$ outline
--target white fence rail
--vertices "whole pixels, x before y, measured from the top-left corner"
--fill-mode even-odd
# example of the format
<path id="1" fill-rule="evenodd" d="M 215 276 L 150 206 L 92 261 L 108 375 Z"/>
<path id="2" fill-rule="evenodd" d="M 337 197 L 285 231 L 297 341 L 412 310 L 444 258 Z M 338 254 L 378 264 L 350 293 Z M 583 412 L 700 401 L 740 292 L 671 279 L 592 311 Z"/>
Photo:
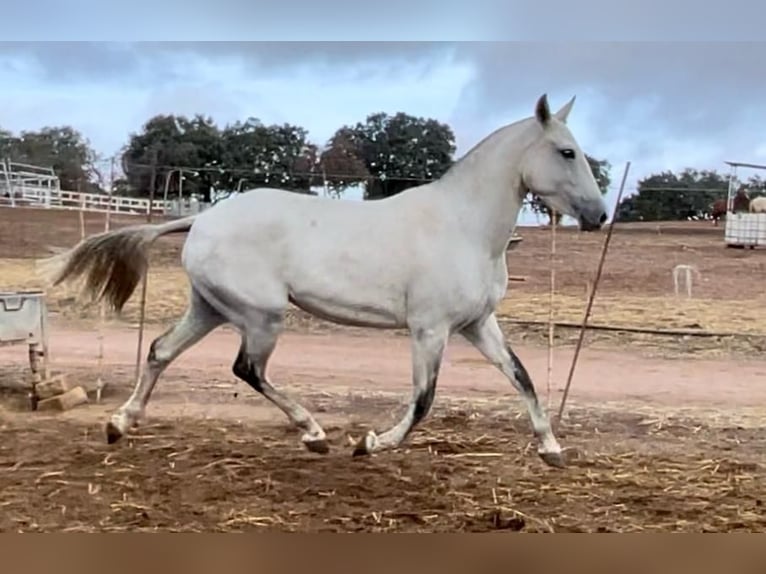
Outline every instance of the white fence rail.
<path id="1" fill-rule="evenodd" d="M 134 215 L 146 215 L 150 210 L 156 214 L 179 217 L 198 213 L 209 205 L 194 198 L 185 198 L 181 200 L 155 200 L 151 202 L 147 199 L 103 194 L 74 192 L 40 186 L 18 185 L 4 185 L 0 181 L 0 205 L 15 207 L 29 207 L 84 211 L 102 213 L 110 212 L 115 214 Z"/>

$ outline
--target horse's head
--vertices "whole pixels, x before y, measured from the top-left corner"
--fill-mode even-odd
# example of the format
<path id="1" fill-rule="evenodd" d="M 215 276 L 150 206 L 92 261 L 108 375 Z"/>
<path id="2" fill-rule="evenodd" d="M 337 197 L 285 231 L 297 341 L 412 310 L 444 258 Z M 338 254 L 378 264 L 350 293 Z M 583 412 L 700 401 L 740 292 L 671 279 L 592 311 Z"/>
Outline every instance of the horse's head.
<path id="1" fill-rule="evenodd" d="M 726 200 L 722 199 L 716 199 L 710 206 L 710 211 L 713 216 L 719 216 L 725 213 L 727 205 L 726 204 Z"/>
<path id="2" fill-rule="evenodd" d="M 550 111 L 546 95 L 542 95 L 538 101 L 535 113 L 536 120 L 541 129 L 540 136 L 528 149 L 524 158 L 522 168 L 522 176 L 525 187 L 540 198 L 550 209 L 577 219 L 582 230 L 591 231 L 599 229 L 607 219 L 605 202 L 585 155 L 567 126 L 566 121 L 574 102 L 574 98 L 553 115 Z"/>
<path id="3" fill-rule="evenodd" d="M 736 193 L 732 201 L 732 210 L 736 212 L 743 211 L 747 211 L 749 207 L 751 201 L 749 193 L 745 186 L 741 186 Z"/>

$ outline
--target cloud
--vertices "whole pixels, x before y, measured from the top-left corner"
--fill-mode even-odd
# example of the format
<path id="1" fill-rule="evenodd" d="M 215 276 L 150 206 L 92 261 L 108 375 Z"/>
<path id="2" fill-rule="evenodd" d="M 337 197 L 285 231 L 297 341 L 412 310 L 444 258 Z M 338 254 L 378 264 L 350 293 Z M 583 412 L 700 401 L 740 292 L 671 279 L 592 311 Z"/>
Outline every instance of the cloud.
<path id="1" fill-rule="evenodd" d="M 3 8 L 4 37 L 10 40 L 97 40 L 126 41 L 167 40 L 356 40 L 449 40 L 580 41 L 623 40 L 659 41 L 722 40 L 761 40 L 766 6 L 757 0 L 728 0 L 725 4 L 695 0 L 647 0 L 635 1 L 593 0 L 549 0 L 543 3 L 526 0 L 482 0 L 467 2 L 456 0 L 391 0 L 370 6 L 357 0 L 294 1 L 288 4 L 281 0 L 261 0 L 254 2 L 239 0 L 167 0 L 163 2 L 135 0 L 129 3 L 111 3 L 107 9 L 97 0 L 29 0 Z M 28 26 L 34 13 L 34 26 Z"/>
<path id="2" fill-rule="evenodd" d="M 340 125 L 361 121 L 371 112 L 404 110 L 414 114 L 447 118 L 471 72 L 467 65 L 452 65 L 453 47 L 444 44 L 318 43 L 199 43 L 148 43 L 126 44 L 88 43 L 9 43 L 0 46 L 0 83 L 7 87 L 0 93 L 0 125 L 16 130 L 32 129 L 45 124 L 70 123 L 87 134 L 103 153 L 112 153 L 151 116 L 160 113 L 203 114 L 212 116 L 220 125 L 253 116 L 269 123 L 292 122 L 306 127 L 318 143 L 324 143 Z"/>
<path id="3" fill-rule="evenodd" d="M 694 42 L 684 43 L 654 42 L 595 42 L 591 43 L 499 43 L 462 47 L 458 56 L 473 62 L 477 67 L 476 98 L 483 105 L 497 110 L 525 102 L 545 91 L 570 92 L 597 92 L 611 107 L 593 118 L 601 127 L 608 128 L 618 120 L 619 108 L 633 105 L 642 100 L 652 100 L 653 106 L 649 113 L 659 123 L 691 133 L 725 128 L 732 121 L 760 106 L 760 92 L 766 82 L 757 71 L 766 56 L 766 43 L 748 42 Z"/>
<path id="4" fill-rule="evenodd" d="M 766 58 L 766 43 L 745 42 L 559 42 L 282 42 L 0 43 L 0 126 L 16 130 L 70 122 L 84 132 L 103 153 L 112 153 L 149 117 L 157 113 L 205 113 L 221 124 L 255 115 L 266 122 L 290 122 L 305 126 L 317 143 L 323 143 L 339 125 L 361 121 L 368 113 L 405 111 L 450 122 L 457 135 L 460 154 L 500 125 L 530 115 L 540 93 L 548 93 L 552 106 L 559 107 L 575 94 L 578 98 L 569 123 L 586 152 L 612 161 L 615 182 L 625 161 L 632 160 L 631 182 L 655 170 L 694 167 L 724 169 L 723 160 L 764 161 L 766 109 L 761 103 L 766 81 L 759 71 Z M 542 17 L 534 11 L 520 14 L 532 19 Z M 265 16 L 256 25 L 267 25 Z"/>
<path id="5" fill-rule="evenodd" d="M 205 0 L 170 0 L 163 2 L 138 0 L 128 3 L 115 3 L 105 9 L 103 3 L 95 0 L 71 0 L 65 4 L 55 0 L 28 0 L 23 4 L 10 5 L 3 13 L 4 21 L 18 23 L 3 30 L 9 40 L 115 40 L 120 41 L 261 40 L 280 41 L 315 40 L 323 41 L 340 40 L 366 41 L 373 40 L 467 40 L 498 39 L 506 36 L 488 36 L 497 9 L 514 0 L 484 0 L 481 8 L 455 0 L 389 0 L 374 7 L 357 0 L 327 0 L 320 2 L 297 0 L 287 4 L 282 0 L 260 0 L 256 3 L 237 0 L 220 0 L 212 3 Z M 34 27 L 24 26 L 33 10 L 37 17 Z"/>
<path id="6" fill-rule="evenodd" d="M 561 105 L 574 94 L 578 97 L 570 121 L 573 131 L 589 153 L 610 159 L 614 166 L 632 160 L 632 176 L 639 178 L 654 170 L 699 167 L 724 169 L 724 159 L 754 157 L 764 140 L 759 126 L 766 125 L 766 108 L 762 104 L 762 94 L 766 92 L 766 78 L 757 71 L 766 57 L 766 43 L 747 42 L 641 43 L 512 43 L 460 46 L 455 55 L 456 61 L 471 62 L 474 67 L 474 81 L 465 87 L 460 101 L 453 115 L 466 144 L 477 141 L 490 127 L 531 113 L 538 95 L 548 92 L 553 107 Z"/>

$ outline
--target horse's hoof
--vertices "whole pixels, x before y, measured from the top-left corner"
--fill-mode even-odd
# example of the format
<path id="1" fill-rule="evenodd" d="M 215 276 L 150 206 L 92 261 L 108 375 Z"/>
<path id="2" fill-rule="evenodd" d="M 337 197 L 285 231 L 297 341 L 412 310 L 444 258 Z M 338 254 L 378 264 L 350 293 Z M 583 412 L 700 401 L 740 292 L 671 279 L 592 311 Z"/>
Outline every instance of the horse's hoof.
<path id="1" fill-rule="evenodd" d="M 111 445 L 118 441 L 122 436 L 123 433 L 120 430 L 114 423 L 108 422 L 106 426 L 106 433 L 107 443 Z"/>
<path id="2" fill-rule="evenodd" d="M 556 468 L 565 468 L 566 464 L 562 452 L 538 452 L 540 457 L 548 466 Z"/>
<path id="3" fill-rule="evenodd" d="M 367 447 L 366 436 L 365 436 L 357 442 L 354 448 L 352 453 L 352 457 L 366 456 L 366 455 L 370 454 Z"/>
<path id="4" fill-rule="evenodd" d="M 356 445 L 353 451 L 352 456 L 354 457 L 368 455 L 370 454 L 378 448 L 378 438 L 374 431 L 371 430 L 366 433 Z"/>
<path id="5" fill-rule="evenodd" d="M 330 450 L 329 445 L 325 439 L 321 439 L 317 440 L 309 441 L 304 441 L 304 444 L 308 451 L 318 454 L 328 454 Z"/>

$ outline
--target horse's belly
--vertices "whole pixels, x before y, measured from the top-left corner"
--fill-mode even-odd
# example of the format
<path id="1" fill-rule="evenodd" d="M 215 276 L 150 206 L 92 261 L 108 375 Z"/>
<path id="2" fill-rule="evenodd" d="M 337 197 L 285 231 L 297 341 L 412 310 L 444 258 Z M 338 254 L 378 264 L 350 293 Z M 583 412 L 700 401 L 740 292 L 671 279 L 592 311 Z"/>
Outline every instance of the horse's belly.
<path id="1" fill-rule="evenodd" d="M 367 241 L 345 239 L 326 246 L 318 237 L 308 238 L 305 244 L 291 248 L 281 262 L 291 302 L 309 312 L 328 320 L 351 325 L 385 328 L 399 328 L 405 326 L 406 314 L 406 288 L 410 274 L 410 266 L 406 259 L 398 256 L 396 248 L 380 249 L 380 242 L 371 242 L 367 236 Z"/>
<path id="2" fill-rule="evenodd" d="M 308 291 L 291 294 L 289 300 L 297 307 L 311 314 L 323 319 L 352 326 L 384 328 L 402 328 L 406 326 L 406 321 L 403 306 L 399 306 L 394 302 L 384 300 L 362 300 L 358 298 L 343 297 L 342 292 L 322 294 L 322 292 Z"/>

